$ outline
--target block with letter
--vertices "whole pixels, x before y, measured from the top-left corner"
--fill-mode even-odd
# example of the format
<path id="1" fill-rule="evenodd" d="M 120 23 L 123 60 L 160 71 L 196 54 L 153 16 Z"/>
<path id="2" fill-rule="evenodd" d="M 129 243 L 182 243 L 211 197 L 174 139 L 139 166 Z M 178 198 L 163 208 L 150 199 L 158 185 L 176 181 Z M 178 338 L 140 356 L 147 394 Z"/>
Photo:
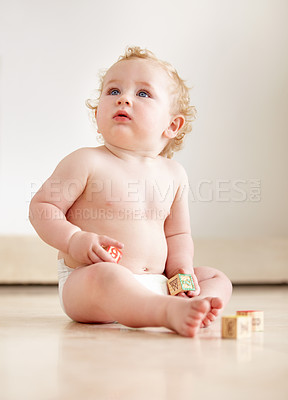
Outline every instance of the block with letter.
<path id="1" fill-rule="evenodd" d="M 263 311 L 253 310 L 242 310 L 236 312 L 236 315 L 249 316 L 252 318 L 252 331 L 256 332 L 258 331 L 259 332 L 264 331 L 264 313 Z"/>
<path id="2" fill-rule="evenodd" d="M 231 316 L 223 316 L 222 319 L 222 338 L 240 339 L 245 338 L 251 337 L 252 325 L 252 318 L 249 316 L 241 316 L 233 315 Z"/>
<path id="3" fill-rule="evenodd" d="M 171 295 L 176 295 L 183 292 L 190 291 L 195 291 L 195 285 L 193 280 L 191 274 L 178 274 L 170 278 L 167 282 L 168 290 Z"/>
<path id="4" fill-rule="evenodd" d="M 107 246 L 103 248 L 112 256 L 112 257 L 118 264 L 121 259 L 122 257 L 122 252 L 117 247 L 111 246 Z"/>

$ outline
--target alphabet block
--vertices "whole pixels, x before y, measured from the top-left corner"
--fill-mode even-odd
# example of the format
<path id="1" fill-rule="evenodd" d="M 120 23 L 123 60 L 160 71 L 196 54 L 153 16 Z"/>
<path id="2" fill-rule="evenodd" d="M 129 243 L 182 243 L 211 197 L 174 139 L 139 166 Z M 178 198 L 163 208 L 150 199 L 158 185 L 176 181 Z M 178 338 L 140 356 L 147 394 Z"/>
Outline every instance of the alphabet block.
<path id="1" fill-rule="evenodd" d="M 226 316 L 222 317 L 222 338 L 226 338 L 237 339 L 247 338 L 251 336 L 252 324 L 252 318 L 249 316 L 239 316 L 236 315 L 232 316 Z"/>
<path id="2" fill-rule="evenodd" d="M 251 310 L 242 310 L 236 312 L 236 315 L 249 316 L 252 318 L 252 331 L 256 332 L 263 331 L 264 331 L 264 313 L 263 311 Z"/>
<path id="3" fill-rule="evenodd" d="M 120 259 L 121 261 L 122 256 L 122 252 L 117 248 L 113 246 L 107 246 L 103 248 L 111 255 L 114 260 L 115 258 L 116 263 L 119 263 Z"/>
<path id="4" fill-rule="evenodd" d="M 167 282 L 168 289 L 171 295 L 176 295 L 179 293 L 189 291 L 195 291 L 195 285 L 192 278 L 191 274 L 176 274 L 176 275 L 169 279 Z"/>

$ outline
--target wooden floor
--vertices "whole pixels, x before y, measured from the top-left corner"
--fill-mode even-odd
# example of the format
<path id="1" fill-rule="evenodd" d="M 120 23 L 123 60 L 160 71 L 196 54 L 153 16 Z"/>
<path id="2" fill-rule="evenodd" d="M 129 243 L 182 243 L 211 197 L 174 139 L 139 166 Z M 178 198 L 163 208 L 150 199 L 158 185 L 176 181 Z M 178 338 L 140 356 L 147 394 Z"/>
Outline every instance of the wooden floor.
<path id="1" fill-rule="evenodd" d="M 220 319 L 210 328 L 201 331 L 197 338 L 191 339 L 181 337 L 165 329 L 130 329 L 118 324 L 106 325 L 87 325 L 74 323 L 65 316 L 59 306 L 56 287 L 0 287 L 0 400 L 66 400 L 96 400 L 124 400 L 227 399 L 269 399 L 288 400 L 288 287 L 239 287 L 234 289 L 233 298 L 223 314 L 233 313 L 238 309 L 260 309 L 265 311 L 265 332 L 254 333 L 251 339 L 235 340 L 220 339 Z"/>

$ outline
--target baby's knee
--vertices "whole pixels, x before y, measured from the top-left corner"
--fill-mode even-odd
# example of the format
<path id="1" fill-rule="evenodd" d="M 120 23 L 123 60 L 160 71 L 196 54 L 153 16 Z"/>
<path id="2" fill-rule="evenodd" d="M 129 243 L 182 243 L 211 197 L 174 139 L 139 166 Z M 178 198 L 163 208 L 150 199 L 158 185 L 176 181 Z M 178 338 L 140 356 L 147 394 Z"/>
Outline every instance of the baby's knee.
<path id="1" fill-rule="evenodd" d="M 104 262 L 99 262 L 83 268 L 86 268 L 86 277 L 87 281 L 95 283 L 95 279 L 98 283 L 99 281 L 104 280 L 108 278 L 108 275 L 113 275 L 113 268 L 111 268 L 112 263 Z"/>
<path id="2" fill-rule="evenodd" d="M 225 282 L 228 283 L 226 284 L 231 286 L 231 290 L 232 288 L 232 284 L 229 278 L 221 271 L 215 268 L 214 268 L 206 266 L 202 267 L 195 267 L 195 273 L 199 281 L 216 278 L 220 279 Z"/>
<path id="3" fill-rule="evenodd" d="M 116 282 L 119 278 L 119 273 L 131 272 L 123 267 L 115 263 L 105 262 L 98 262 L 100 263 L 93 264 L 89 266 L 83 268 L 87 268 L 87 273 L 86 275 L 87 283 L 95 288 L 96 285 L 103 288 L 107 285 L 107 282 L 111 283 L 115 280 Z"/>
<path id="4" fill-rule="evenodd" d="M 221 271 L 215 268 L 208 267 L 206 267 L 210 269 L 212 274 L 214 277 L 218 277 L 224 280 L 229 280 L 229 279 L 226 274 Z"/>
<path id="5" fill-rule="evenodd" d="M 214 270 L 214 277 L 220 279 L 225 288 L 226 292 L 231 294 L 233 290 L 232 282 L 231 281 L 226 274 L 219 270 L 215 269 Z"/>
<path id="6" fill-rule="evenodd" d="M 231 281 L 226 274 L 219 270 L 215 270 L 217 271 L 217 273 L 221 279 L 227 283 L 227 285 L 231 286 L 231 291 L 232 289 L 232 285 Z"/>

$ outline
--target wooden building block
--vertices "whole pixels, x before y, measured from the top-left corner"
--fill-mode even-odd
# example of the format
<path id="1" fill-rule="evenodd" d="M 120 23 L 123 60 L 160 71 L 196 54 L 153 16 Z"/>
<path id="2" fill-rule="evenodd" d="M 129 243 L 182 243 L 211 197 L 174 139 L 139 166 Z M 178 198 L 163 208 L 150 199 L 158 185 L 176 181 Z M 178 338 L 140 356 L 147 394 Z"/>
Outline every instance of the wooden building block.
<path id="1" fill-rule="evenodd" d="M 236 315 L 249 316 L 252 318 L 252 331 L 256 332 L 257 331 L 264 331 L 264 313 L 263 311 L 253 310 L 242 310 L 236 312 Z"/>
<path id="2" fill-rule="evenodd" d="M 112 256 L 112 259 L 113 257 L 118 264 L 122 257 L 122 252 L 117 248 L 113 246 L 108 246 L 103 248 Z"/>
<path id="3" fill-rule="evenodd" d="M 222 338 L 226 338 L 237 339 L 247 338 L 251 336 L 252 324 L 252 318 L 249 316 L 239 316 L 236 315 L 232 316 L 223 316 L 222 319 Z"/>
<path id="4" fill-rule="evenodd" d="M 171 295 L 176 295 L 179 293 L 189 291 L 195 291 L 195 285 L 192 278 L 191 274 L 178 274 L 170 278 L 167 282 L 168 290 Z"/>

